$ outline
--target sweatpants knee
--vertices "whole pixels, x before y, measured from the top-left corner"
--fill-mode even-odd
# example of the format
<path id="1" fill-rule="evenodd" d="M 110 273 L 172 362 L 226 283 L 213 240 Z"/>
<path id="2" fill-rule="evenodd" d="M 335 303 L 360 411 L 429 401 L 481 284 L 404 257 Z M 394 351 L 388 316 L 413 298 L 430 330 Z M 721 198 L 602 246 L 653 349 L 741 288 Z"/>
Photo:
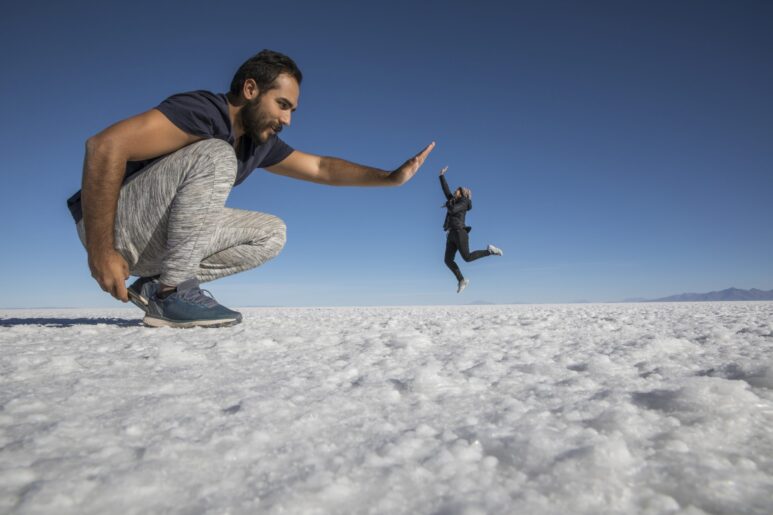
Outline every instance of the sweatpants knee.
<path id="1" fill-rule="evenodd" d="M 275 238 L 277 242 L 278 248 L 277 254 L 283 249 L 286 243 L 286 225 L 281 219 L 277 218 L 277 226 L 275 230 Z"/>
<path id="2" fill-rule="evenodd" d="M 276 257 L 283 249 L 286 243 L 286 224 L 279 217 L 272 217 L 271 224 L 267 231 L 268 238 L 267 236 L 264 253 L 266 253 L 265 259 L 267 260 Z"/>
<path id="3" fill-rule="evenodd" d="M 233 184 L 236 177 L 238 164 L 234 149 L 229 143 L 223 140 L 215 138 L 211 138 L 195 142 L 184 149 L 190 153 L 192 158 L 200 160 L 204 166 L 202 172 L 215 174 L 217 180 Z"/>
<path id="4" fill-rule="evenodd" d="M 226 141 L 216 138 L 208 138 L 193 143 L 189 146 L 193 151 L 210 156 L 217 159 L 233 159 L 235 162 L 235 152 L 233 147 Z"/>

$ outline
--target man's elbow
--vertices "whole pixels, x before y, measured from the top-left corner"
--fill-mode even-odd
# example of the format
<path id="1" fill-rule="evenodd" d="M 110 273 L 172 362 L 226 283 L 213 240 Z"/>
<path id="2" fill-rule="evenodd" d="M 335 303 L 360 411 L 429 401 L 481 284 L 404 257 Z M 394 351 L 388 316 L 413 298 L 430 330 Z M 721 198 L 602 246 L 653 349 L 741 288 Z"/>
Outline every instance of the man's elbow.
<path id="1" fill-rule="evenodd" d="M 98 156 L 103 158 L 108 156 L 113 157 L 120 153 L 120 147 L 115 139 L 103 133 L 99 133 L 88 138 L 85 143 L 85 150 L 87 158 L 92 159 Z"/>
<path id="2" fill-rule="evenodd" d="M 101 181 L 106 181 L 119 184 L 123 177 L 127 160 L 126 156 L 120 145 L 111 138 L 98 134 L 87 139 L 85 143 L 85 151 L 82 181 L 82 189 Z"/>
<path id="3" fill-rule="evenodd" d="M 94 156 L 99 152 L 104 149 L 104 138 L 101 137 L 99 133 L 87 139 L 85 145 L 85 151 L 87 156 Z"/>
<path id="4" fill-rule="evenodd" d="M 89 152 L 94 152 L 105 148 L 109 143 L 110 138 L 105 136 L 104 133 L 100 132 L 88 138 L 85 143 L 86 151 Z"/>
<path id="5" fill-rule="evenodd" d="M 120 148 L 121 138 L 115 134 L 115 131 L 111 130 L 112 126 L 95 134 L 86 140 L 86 151 L 103 152 L 117 152 Z"/>
<path id="6" fill-rule="evenodd" d="M 98 136 L 96 135 L 88 138 L 85 143 L 85 151 L 87 155 L 92 154 L 93 154 L 96 149 L 98 146 Z"/>

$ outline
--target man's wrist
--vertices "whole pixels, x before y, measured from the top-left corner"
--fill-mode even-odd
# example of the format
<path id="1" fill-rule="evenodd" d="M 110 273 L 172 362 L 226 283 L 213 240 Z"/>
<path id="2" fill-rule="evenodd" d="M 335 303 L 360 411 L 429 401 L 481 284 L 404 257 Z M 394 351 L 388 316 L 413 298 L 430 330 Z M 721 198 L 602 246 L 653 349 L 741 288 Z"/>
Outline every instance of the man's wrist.
<path id="1" fill-rule="evenodd" d="M 107 245 L 103 244 L 101 245 L 87 246 L 87 252 L 89 259 L 95 259 L 115 252 L 115 247 L 111 244 Z"/>

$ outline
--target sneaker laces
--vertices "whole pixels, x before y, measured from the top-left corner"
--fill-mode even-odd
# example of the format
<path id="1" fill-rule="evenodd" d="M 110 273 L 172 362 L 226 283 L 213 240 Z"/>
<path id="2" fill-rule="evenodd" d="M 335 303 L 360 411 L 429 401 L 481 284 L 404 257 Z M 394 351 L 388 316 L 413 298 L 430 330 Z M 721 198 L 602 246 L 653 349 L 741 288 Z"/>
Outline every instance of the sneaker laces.
<path id="1" fill-rule="evenodd" d="M 219 305 L 212 294 L 208 290 L 195 287 L 177 292 L 178 296 L 180 299 L 190 303 L 199 305 L 210 308 L 215 307 Z"/>

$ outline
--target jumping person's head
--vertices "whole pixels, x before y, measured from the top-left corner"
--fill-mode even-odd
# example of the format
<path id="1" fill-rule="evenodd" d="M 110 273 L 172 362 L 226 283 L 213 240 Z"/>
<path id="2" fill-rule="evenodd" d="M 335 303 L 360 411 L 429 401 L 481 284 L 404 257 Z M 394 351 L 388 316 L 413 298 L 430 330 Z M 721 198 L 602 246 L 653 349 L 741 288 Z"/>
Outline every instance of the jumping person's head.
<path id="1" fill-rule="evenodd" d="M 453 197 L 457 200 L 463 197 L 469 199 L 467 200 L 471 200 L 472 194 L 471 190 L 467 188 L 462 187 L 458 187 L 455 192 Z"/>
<path id="2" fill-rule="evenodd" d="M 263 50 L 243 63 L 233 78 L 229 93 L 229 100 L 236 105 L 243 105 L 238 117 L 246 133 L 256 143 L 263 143 L 281 131 L 284 125 L 290 125 L 292 113 L 297 107 L 302 75 L 300 70 L 292 59 L 280 53 L 269 50 Z"/>

